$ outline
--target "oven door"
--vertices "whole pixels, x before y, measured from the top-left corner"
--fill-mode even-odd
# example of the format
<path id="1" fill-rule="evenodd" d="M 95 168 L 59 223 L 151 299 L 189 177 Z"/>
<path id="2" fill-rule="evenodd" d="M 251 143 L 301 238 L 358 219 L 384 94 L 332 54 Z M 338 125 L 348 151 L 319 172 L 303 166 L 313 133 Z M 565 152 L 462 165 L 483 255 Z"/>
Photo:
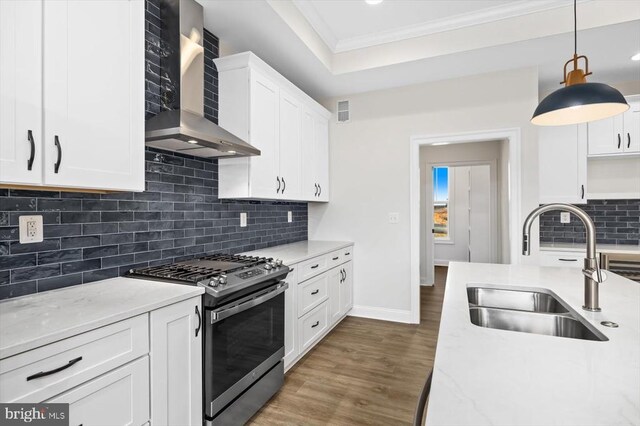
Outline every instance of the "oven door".
<path id="1" fill-rule="evenodd" d="M 214 416 L 278 363 L 284 355 L 284 311 L 285 307 L 284 292 L 288 287 L 287 283 L 281 282 L 255 294 L 207 312 L 206 324 L 204 336 L 204 371 L 205 413 L 209 418 Z"/>

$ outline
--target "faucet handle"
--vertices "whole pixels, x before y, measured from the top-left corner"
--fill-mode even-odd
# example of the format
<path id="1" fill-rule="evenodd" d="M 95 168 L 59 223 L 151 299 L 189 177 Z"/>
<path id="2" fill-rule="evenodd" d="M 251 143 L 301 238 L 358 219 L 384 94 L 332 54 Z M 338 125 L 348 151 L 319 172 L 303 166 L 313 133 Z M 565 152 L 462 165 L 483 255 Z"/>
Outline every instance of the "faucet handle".
<path id="1" fill-rule="evenodd" d="M 588 278 L 589 278 L 598 283 L 602 283 L 607 280 L 607 275 L 604 270 L 599 270 L 601 269 L 597 267 L 595 268 L 583 269 L 583 274 Z"/>

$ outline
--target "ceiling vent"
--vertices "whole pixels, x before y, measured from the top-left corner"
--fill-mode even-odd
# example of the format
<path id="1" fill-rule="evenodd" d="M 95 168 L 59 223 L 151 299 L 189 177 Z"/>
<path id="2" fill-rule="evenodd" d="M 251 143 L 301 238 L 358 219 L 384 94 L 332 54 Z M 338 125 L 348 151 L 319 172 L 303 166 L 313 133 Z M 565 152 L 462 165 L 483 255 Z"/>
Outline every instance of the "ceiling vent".
<path id="1" fill-rule="evenodd" d="M 337 119 L 338 123 L 343 123 L 351 121 L 350 120 L 349 100 L 344 100 L 342 101 L 338 101 L 337 104 Z"/>

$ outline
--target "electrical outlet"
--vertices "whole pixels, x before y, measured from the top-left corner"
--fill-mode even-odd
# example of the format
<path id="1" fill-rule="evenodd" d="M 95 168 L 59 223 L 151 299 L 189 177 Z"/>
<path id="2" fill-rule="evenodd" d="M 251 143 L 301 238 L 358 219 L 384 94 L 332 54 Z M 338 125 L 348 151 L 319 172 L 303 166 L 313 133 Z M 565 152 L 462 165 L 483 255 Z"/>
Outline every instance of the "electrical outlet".
<path id="1" fill-rule="evenodd" d="M 241 214 L 240 212 L 240 227 L 246 227 L 247 225 L 247 214 L 246 212 L 242 212 Z"/>
<path id="2" fill-rule="evenodd" d="M 19 241 L 24 244 L 29 243 L 43 242 L 43 218 L 40 214 L 35 216 L 19 216 Z"/>
<path id="3" fill-rule="evenodd" d="M 570 212 L 562 212 L 561 211 L 560 216 L 561 223 L 565 224 L 570 223 Z"/>
<path id="4" fill-rule="evenodd" d="M 388 219 L 390 224 L 398 224 L 399 222 L 399 213 L 397 212 L 390 212 L 388 215 Z"/>
<path id="5" fill-rule="evenodd" d="M 288 221 L 289 223 L 293 222 L 293 218 L 292 211 L 288 211 L 288 216 L 287 214 Z"/>

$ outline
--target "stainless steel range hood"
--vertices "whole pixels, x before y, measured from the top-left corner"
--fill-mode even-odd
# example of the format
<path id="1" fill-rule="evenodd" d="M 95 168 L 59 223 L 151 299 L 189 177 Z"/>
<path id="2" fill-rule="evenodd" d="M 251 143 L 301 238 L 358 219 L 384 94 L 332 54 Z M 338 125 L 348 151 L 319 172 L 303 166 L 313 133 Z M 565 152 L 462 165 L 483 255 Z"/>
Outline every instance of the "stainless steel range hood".
<path id="1" fill-rule="evenodd" d="M 159 47 L 161 60 L 161 86 L 163 107 L 169 108 L 146 121 L 146 145 L 162 149 L 179 152 L 200 157 L 237 157 L 260 155 L 259 150 L 204 117 L 204 86 L 203 7 L 194 0 L 161 0 L 160 5 L 162 24 L 162 46 Z"/>

